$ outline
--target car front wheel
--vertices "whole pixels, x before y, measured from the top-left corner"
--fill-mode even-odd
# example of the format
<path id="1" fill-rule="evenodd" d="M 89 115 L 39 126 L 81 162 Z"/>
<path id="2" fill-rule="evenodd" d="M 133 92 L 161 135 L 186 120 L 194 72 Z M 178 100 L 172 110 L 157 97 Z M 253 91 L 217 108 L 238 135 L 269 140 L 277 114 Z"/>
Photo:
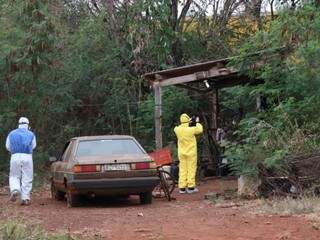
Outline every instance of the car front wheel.
<path id="1" fill-rule="evenodd" d="M 72 194 L 71 191 L 68 190 L 67 193 L 67 203 L 68 207 L 78 207 L 80 203 L 79 200 L 79 196 L 75 194 Z"/>
<path id="2" fill-rule="evenodd" d="M 152 192 L 144 192 L 146 193 L 141 193 L 140 196 L 140 203 L 143 204 L 151 204 L 152 202 Z"/>

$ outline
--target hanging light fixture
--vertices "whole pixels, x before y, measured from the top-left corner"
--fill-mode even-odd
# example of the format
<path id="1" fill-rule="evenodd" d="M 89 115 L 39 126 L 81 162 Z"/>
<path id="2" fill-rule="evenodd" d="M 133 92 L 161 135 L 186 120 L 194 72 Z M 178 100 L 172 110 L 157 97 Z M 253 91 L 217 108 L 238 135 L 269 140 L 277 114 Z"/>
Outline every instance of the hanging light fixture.
<path id="1" fill-rule="evenodd" d="M 211 87 L 208 81 L 206 80 L 204 80 L 203 83 L 205 84 L 206 88 L 210 88 Z"/>

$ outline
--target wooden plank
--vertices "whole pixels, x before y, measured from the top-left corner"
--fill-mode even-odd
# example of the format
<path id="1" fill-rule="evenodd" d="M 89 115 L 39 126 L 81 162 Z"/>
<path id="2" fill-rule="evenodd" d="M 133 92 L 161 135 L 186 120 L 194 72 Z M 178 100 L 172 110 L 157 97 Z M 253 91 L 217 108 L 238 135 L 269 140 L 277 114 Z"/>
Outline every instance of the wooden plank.
<path id="1" fill-rule="evenodd" d="M 197 72 L 192 74 L 185 75 L 177 77 L 170 78 L 161 80 L 160 83 L 161 86 L 167 86 L 181 84 L 195 81 L 199 81 L 216 77 L 223 76 L 234 73 L 236 73 L 236 70 L 229 68 L 213 68 L 208 71 Z"/>
<path id="2" fill-rule="evenodd" d="M 194 81 L 199 80 L 196 74 L 190 74 L 186 75 L 172 78 L 169 78 L 161 81 L 160 84 L 162 87 L 167 86 L 175 85 L 185 83 Z"/>
<path id="3" fill-rule="evenodd" d="M 158 80 L 161 80 L 166 78 L 164 77 L 163 76 L 159 74 L 155 74 L 155 78 Z"/>
<path id="4" fill-rule="evenodd" d="M 161 123 L 162 115 L 162 102 L 161 91 L 161 87 L 158 81 L 156 82 L 154 82 L 153 86 L 154 90 L 155 100 L 155 137 L 156 149 L 158 150 L 162 148 L 163 147 L 162 138 L 162 121 Z"/>
<path id="5" fill-rule="evenodd" d="M 210 61 L 202 63 L 198 63 L 185 66 L 168 69 L 149 73 L 144 74 L 143 76 L 144 78 L 152 81 L 156 79 L 156 74 L 161 75 L 165 78 L 168 78 L 164 76 L 172 76 L 186 75 L 194 72 L 205 71 L 206 71 L 211 68 L 216 66 L 221 67 L 219 66 L 224 66 L 228 63 L 230 59 L 228 58 L 224 58 L 226 59 L 222 59 Z"/>

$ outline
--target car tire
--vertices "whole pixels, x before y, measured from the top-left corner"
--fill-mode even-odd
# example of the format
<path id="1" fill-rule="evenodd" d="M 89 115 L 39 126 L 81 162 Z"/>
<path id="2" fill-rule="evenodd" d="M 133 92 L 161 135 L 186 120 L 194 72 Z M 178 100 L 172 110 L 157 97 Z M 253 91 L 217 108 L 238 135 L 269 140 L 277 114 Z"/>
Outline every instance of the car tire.
<path id="1" fill-rule="evenodd" d="M 130 198 L 130 195 L 119 195 L 119 198 L 123 199 L 127 199 Z"/>
<path id="2" fill-rule="evenodd" d="M 60 201 L 64 200 L 65 194 L 65 193 L 56 189 L 56 186 L 55 188 L 53 181 L 51 184 L 51 195 L 53 199 Z"/>
<path id="3" fill-rule="evenodd" d="M 79 197 L 80 196 L 76 194 L 72 194 L 71 191 L 68 190 L 66 196 L 67 194 L 67 206 L 70 207 L 78 207 L 80 204 Z"/>
<path id="4" fill-rule="evenodd" d="M 140 203 L 143 204 L 151 204 L 152 202 L 152 192 L 144 192 L 146 193 L 141 193 L 140 196 Z"/>

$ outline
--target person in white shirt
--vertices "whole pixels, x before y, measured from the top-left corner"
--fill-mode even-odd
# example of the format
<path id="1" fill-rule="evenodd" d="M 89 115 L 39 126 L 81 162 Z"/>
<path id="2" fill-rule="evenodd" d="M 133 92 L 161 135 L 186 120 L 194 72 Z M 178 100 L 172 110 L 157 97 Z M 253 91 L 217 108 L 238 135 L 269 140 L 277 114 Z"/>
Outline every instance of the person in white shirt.
<path id="1" fill-rule="evenodd" d="M 8 135 L 6 141 L 6 146 L 7 150 L 11 153 L 9 182 L 10 188 L 10 200 L 15 202 L 20 195 L 21 198 L 21 205 L 30 205 L 30 193 L 32 189 L 33 173 L 33 164 L 32 153 L 36 146 L 36 138 L 33 132 L 29 130 L 29 120 L 22 116 L 19 120 L 17 129 L 11 131 Z"/>

